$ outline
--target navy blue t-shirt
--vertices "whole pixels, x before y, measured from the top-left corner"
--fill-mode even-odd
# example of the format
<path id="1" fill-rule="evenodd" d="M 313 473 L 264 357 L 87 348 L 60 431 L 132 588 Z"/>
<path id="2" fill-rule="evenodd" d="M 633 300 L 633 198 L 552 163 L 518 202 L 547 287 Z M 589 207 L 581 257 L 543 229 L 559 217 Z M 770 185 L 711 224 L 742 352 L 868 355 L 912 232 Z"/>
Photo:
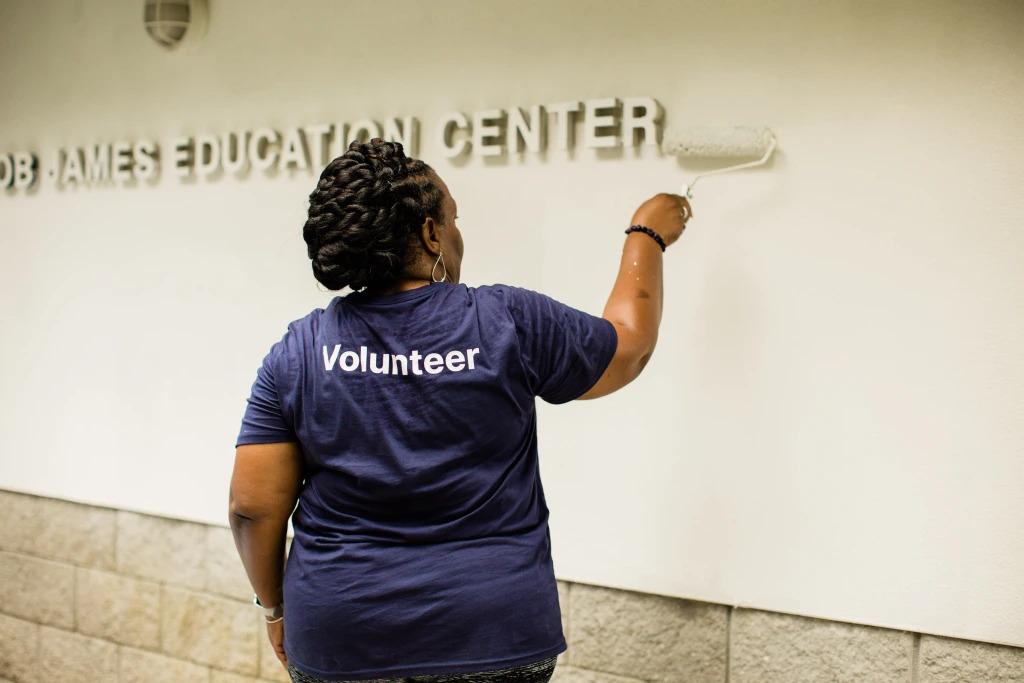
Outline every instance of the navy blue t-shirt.
<path id="1" fill-rule="evenodd" d="M 613 324 L 530 289 L 500 284 L 477 286 L 442 282 L 375 297 L 360 291 L 339 297 L 288 325 L 284 336 L 269 349 L 252 385 L 236 445 L 296 441 L 303 452 L 305 480 L 292 519 L 294 537 L 283 576 L 285 651 L 294 667 L 319 676 L 352 679 L 467 672 L 516 666 L 557 655 L 566 649 L 551 555 L 547 508 L 538 469 L 536 395 L 550 403 L 567 403 L 592 387 L 608 367 L 618 342 Z"/>

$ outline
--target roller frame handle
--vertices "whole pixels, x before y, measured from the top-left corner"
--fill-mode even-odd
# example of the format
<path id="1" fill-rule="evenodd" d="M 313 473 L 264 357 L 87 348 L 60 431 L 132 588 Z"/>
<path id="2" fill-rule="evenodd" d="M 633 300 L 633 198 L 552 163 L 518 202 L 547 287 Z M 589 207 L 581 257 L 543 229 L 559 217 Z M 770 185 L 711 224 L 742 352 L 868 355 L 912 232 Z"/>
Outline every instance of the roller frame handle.
<path id="1" fill-rule="evenodd" d="M 685 196 L 689 199 L 693 198 L 692 190 L 698 180 L 703 177 L 750 167 L 761 165 L 767 162 L 775 148 L 777 141 L 774 135 L 772 135 L 768 148 L 761 159 L 745 163 L 713 170 L 697 175 L 684 189 Z"/>

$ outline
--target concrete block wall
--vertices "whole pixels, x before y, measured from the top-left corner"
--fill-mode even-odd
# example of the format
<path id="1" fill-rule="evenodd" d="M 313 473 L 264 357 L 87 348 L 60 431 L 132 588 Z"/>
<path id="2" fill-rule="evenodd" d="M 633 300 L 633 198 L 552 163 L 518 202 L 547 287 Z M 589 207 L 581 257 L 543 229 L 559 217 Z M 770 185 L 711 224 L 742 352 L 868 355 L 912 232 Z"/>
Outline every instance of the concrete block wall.
<path id="1" fill-rule="evenodd" d="M 290 680 L 269 646 L 261 614 L 250 603 L 252 593 L 227 526 L 214 526 L 0 490 L 0 682 L 44 683 L 247 683 Z M 713 604 L 583 584 L 558 581 L 568 650 L 560 655 L 553 680 L 557 683 L 713 682 L 717 683 L 841 681 L 957 683 L 1024 681 L 1024 649 Z"/>

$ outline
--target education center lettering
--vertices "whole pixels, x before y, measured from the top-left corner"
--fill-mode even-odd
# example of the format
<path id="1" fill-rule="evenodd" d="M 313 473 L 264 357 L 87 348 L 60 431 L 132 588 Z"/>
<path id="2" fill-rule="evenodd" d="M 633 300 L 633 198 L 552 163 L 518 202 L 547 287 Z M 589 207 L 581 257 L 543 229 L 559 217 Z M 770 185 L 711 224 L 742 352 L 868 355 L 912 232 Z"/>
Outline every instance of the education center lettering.
<path id="1" fill-rule="evenodd" d="M 421 122 L 416 116 L 341 121 L 280 128 L 264 127 L 190 136 L 178 135 L 162 142 L 148 138 L 63 147 L 47 152 L 42 168 L 37 151 L 0 152 L 0 186 L 10 193 L 34 188 L 42 177 L 60 189 L 72 187 L 129 186 L 158 179 L 164 166 L 179 180 L 210 177 L 223 173 L 244 176 L 251 172 L 320 171 L 330 160 L 343 153 L 352 139 L 366 141 L 375 136 L 402 143 L 408 155 L 419 156 Z M 664 109 L 651 97 L 608 97 L 533 105 L 524 110 L 520 108 L 478 110 L 468 115 L 457 111 L 444 113 L 432 128 L 432 135 L 442 155 L 448 158 L 474 155 L 489 157 L 524 151 L 541 152 L 553 147 L 564 151 L 574 147 L 577 127 L 582 128 L 583 146 L 590 149 L 659 144 Z"/>

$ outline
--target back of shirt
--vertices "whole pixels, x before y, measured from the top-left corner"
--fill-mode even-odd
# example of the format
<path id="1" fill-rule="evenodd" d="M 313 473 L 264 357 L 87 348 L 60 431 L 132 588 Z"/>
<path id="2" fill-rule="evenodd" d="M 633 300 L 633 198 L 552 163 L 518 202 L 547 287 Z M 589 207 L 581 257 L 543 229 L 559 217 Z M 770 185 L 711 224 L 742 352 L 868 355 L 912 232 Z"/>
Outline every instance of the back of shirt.
<path id="1" fill-rule="evenodd" d="M 236 444 L 298 441 L 304 457 L 305 481 L 292 519 L 295 535 L 284 577 L 285 646 L 289 661 L 299 669 L 325 677 L 387 677 L 464 672 L 526 664 L 566 650 L 550 551 L 547 508 L 538 470 L 535 397 L 558 404 L 577 398 L 599 380 L 615 352 L 618 337 L 611 322 L 565 305 L 536 291 L 514 286 L 437 283 L 378 297 L 359 292 L 334 298 L 327 306 L 289 324 L 283 338 L 272 346 L 256 376 Z"/>

